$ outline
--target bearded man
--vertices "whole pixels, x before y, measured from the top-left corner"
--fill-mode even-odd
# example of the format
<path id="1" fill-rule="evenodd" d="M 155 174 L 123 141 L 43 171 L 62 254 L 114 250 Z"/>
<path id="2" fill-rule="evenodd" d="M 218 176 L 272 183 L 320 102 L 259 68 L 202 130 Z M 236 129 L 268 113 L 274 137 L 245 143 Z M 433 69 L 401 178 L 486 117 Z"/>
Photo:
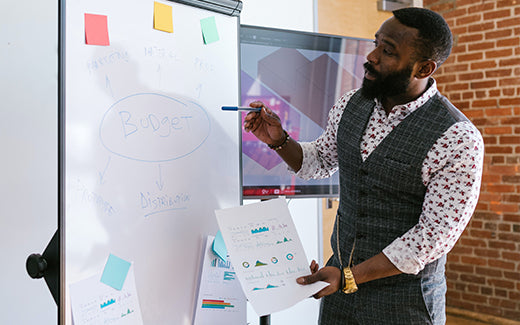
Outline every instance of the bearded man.
<path id="1" fill-rule="evenodd" d="M 309 143 L 297 143 L 283 130 L 279 117 L 261 102 L 252 102 L 251 107 L 262 108 L 260 112 L 251 112 L 245 119 L 244 128 L 277 152 L 297 175 L 305 179 L 328 177 L 339 169 L 340 176 L 340 202 L 331 241 L 334 254 L 322 269 L 312 260 L 311 275 L 299 278 L 298 283 L 305 285 L 322 279 L 331 284 L 314 296 L 322 299 L 319 324 L 445 324 L 445 268 L 446 256 L 462 233 L 473 213 L 479 196 L 483 159 L 483 140 L 475 126 L 443 96 L 438 91 L 432 75 L 451 53 L 452 35 L 444 19 L 432 11 L 420 8 L 405 8 L 393 12 L 393 16 L 383 23 L 375 36 L 374 49 L 367 57 L 362 88 L 344 94 L 331 109 L 326 130 L 317 140 Z"/>

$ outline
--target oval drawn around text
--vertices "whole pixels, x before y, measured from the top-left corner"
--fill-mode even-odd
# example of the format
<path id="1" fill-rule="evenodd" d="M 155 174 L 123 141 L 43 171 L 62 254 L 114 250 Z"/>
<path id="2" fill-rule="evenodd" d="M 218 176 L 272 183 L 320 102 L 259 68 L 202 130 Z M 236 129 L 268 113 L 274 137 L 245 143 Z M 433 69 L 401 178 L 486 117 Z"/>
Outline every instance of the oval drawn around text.
<path id="1" fill-rule="evenodd" d="M 100 126 L 99 133 L 101 142 L 108 151 L 125 158 L 139 161 L 154 162 L 162 162 L 174 160 L 187 156 L 194 152 L 207 140 L 210 130 L 210 120 L 208 114 L 202 106 L 192 101 L 181 98 L 176 98 L 154 93 L 140 93 L 125 97 L 113 104 L 104 115 Z"/>

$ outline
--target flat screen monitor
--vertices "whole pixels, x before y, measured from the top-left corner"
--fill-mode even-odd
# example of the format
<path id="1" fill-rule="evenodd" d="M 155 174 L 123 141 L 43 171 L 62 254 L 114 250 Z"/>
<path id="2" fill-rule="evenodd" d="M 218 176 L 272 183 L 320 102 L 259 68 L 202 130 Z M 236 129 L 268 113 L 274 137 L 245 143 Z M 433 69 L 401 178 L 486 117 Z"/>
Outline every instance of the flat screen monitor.
<path id="1" fill-rule="evenodd" d="M 326 128 L 328 113 L 338 98 L 348 91 L 361 86 L 364 73 L 363 64 L 366 60 L 366 56 L 373 47 L 372 40 L 328 35 L 314 33 L 240 25 L 241 104 L 247 107 L 251 101 L 260 100 L 280 116 L 284 128 L 292 138 L 298 141 L 309 142 L 318 138 Z M 302 180 L 289 171 L 287 166 L 277 154 L 257 139 L 253 134 L 245 132 L 242 127 L 241 151 L 242 189 L 244 198 L 267 198 L 280 196 L 293 197 L 338 197 L 339 185 L 339 173 L 335 173 L 332 177 L 318 180 Z M 243 111 L 241 118 L 242 122 L 246 114 Z"/>

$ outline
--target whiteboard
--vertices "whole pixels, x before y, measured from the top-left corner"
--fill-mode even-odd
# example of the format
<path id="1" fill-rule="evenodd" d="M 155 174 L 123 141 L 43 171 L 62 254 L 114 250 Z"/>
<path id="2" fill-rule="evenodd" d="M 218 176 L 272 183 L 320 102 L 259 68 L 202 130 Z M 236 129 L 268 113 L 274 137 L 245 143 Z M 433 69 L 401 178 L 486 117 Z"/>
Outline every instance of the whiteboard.
<path id="1" fill-rule="evenodd" d="M 192 324 L 203 244 L 206 235 L 214 235 L 218 229 L 214 209 L 240 205 L 238 119 L 235 113 L 221 111 L 222 105 L 238 105 L 239 84 L 238 59 L 238 18 L 166 1 L 160 2 L 172 6 L 173 34 L 153 29 L 154 1 L 90 0 L 62 1 L 64 18 L 61 61 L 62 65 L 61 146 L 60 228 L 62 265 L 60 317 L 61 323 L 72 324 L 69 285 L 102 272 L 108 256 L 112 254 L 132 263 L 144 324 Z M 98 46 L 85 44 L 84 13 L 107 15 L 110 46 Z M 214 16 L 220 38 L 216 43 L 204 44 L 199 20 Z"/>

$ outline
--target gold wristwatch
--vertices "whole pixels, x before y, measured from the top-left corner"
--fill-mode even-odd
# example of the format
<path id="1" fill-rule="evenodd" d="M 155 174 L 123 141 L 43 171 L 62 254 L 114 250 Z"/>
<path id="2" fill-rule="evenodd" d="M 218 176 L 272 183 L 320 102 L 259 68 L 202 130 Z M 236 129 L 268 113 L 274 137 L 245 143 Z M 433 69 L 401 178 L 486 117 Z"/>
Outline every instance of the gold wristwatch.
<path id="1" fill-rule="evenodd" d="M 342 269 L 343 273 L 343 281 L 344 287 L 343 285 L 342 291 L 343 293 L 348 294 L 356 292 L 358 288 L 351 270 L 350 267 L 347 267 Z"/>
<path id="2" fill-rule="evenodd" d="M 355 293 L 358 289 L 358 288 L 351 270 L 353 255 L 355 247 L 355 239 L 353 244 L 349 259 L 348 267 L 343 267 L 342 259 L 341 255 L 339 237 L 339 223 L 340 221 L 338 213 L 336 216 L 336 240 L 338 255 L 342 276 L 341 281 L 342 279 L 341 287 L 342 285 L 341 291 L 346 294 Z"/>

